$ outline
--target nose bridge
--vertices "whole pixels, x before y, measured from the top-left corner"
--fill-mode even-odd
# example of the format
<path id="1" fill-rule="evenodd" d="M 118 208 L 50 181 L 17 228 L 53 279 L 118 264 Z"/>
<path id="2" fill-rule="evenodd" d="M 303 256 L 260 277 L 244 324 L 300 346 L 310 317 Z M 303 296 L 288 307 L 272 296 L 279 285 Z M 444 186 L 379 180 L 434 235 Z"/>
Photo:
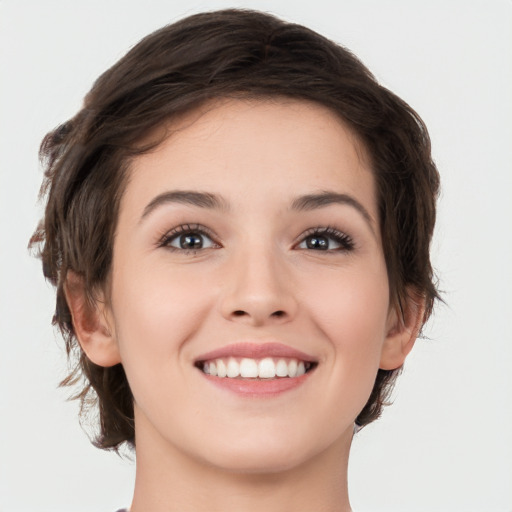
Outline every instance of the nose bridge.
<path id="1" fill-rule="evenodd" d="M 276 246 L 267 240 L 260 239 L 243 245 L 239 250 L 234 251 L 228 265 L 225 282 L 221 308 L 224 316 L 229 319 L 260 325 L 268 322 L 277 323 L 289 320 L 295 315 L 297 306 L 292 291 L 292 285 L 285 261 Z"/>

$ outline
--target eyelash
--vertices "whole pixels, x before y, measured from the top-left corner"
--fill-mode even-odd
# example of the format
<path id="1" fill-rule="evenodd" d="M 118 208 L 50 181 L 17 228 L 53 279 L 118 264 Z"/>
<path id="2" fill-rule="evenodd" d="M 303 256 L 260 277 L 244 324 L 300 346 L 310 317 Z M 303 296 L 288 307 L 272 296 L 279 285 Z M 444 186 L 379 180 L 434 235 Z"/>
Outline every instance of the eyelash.
<path id="1" fill-rule="evenodd" d="M 332 227 L 328 226 L 326 227 L 321 227 L 311 228 L 301 235 L 299 244 L 305 243 L 306 239 L 315 236 L 322 236 L 331 239 L 342 247 L 335 249 L 328 249 L 321 252 L 347 252 L 352 251 L 355 247 L 353 239 L 347 234 Z"/>
<path id="2" fill-rule="evenodd" d="M 215 239 L 215 235 L 207 228 L 200 224 L 184 224 L 176 227 L 164 234 L 159 240 L 158 247 L 164 247 L 169 250 L 175 252 L 180 252 L 186 254 L 195 254 L 200 251 L 211 248 L 220 248 L 221 246 Z M 331 253 L 336 252 L 348 252 L 353 250 L 355 246 L 353 238 L 333 227 L 328 226 L 326 227 L 317 227 L 308 229 L 307 231 L 300 235 L 299 240 L 295 245 L 295 247 L 305 242 L 309 238 L 315 236 L 329 238 L 341 246 L 340 248 L 322 250 L 321 252 Z M 193 249 L 187 249 L 174 247 L 170 245 L 177 237 L 187 234 L 193 234 L 207 237 L 212 241 L 213 247 Z M 304 248 L 300 250 L 315 250 L 308 248 Z"/>
<path id="3" fill-rule="evenodd" d="M 179 252 L 187 254 L 195 254 L 199 251 L 204 250 L 204 248 L 194 249 L 186 249 L 174 247 L 169 244 L 181 235 L 192 234 L 208 237 L 212 241 L 215 248 L 219 248 L 221 246 L 215 241 L 215 237 L 209 229 L 200 224 L 184 224 L 178 226 L 167 232 L 161 237 L 158 246 L 160 247 L 164 247 L 169 250 L 175 252 Z"/>

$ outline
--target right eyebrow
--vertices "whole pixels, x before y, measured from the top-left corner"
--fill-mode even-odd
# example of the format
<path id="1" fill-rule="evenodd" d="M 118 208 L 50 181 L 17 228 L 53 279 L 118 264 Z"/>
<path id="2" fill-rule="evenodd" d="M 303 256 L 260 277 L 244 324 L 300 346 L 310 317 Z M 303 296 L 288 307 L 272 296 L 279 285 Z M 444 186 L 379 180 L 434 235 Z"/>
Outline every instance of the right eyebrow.
<path id="1" fill-rule="evenodd" d="M 202 192 L 182 190 L 175 190 L 165 192 L 156 196 L 145 206 L 140 222 L 158 207 L 164 204 L 173 203 L 178 203 L 196 206 L 202 208 L 226 211 L 228 210 L 228 203 L 222 198 L 214 194 Z"/>

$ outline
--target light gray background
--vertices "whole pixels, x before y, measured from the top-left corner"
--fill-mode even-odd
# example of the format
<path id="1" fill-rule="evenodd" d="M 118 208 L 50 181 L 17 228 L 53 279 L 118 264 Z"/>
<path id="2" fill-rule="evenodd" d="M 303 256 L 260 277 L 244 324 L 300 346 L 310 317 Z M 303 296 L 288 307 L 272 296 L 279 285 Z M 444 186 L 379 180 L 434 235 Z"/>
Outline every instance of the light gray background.
<path id="1" fill-rule="evenodd" d="M 439 308 L 427 331 L 430 340 L 418 341 L 395 393 L 395 404 L 355 438 L 350 468 L 350 486 L 354 511 L 415 511 L 512 512 L 512 293 L 512 96 L 512 2 L 508 0 L 402 1 L 364 0 L 298 2 L 290 0 L 204 1 L 0 0 L 0 511 L 111 512 L 130 503 L 134 466 L 92 447 L 76 421 L 77 405 L 64 402 L 67 392 L 55 387 L 66 371 L 61 339 L 52 331 L 53 291 L 43 280 L 39 262 L 28 257 L 26 243 L 41 213 L 35 204 L 41 176 L 37 155 L 38 145 L 45 133 L 75 113 L 93 80 L 143 36 L 165 24 L 201 10 L 235 6 L 258 8 L 306 25 L 351 48 L 385 84 L 411 104 L 425 120 L 431 132 L 434 156 L 444 180 L 433 254 L 448 306 Z"/>

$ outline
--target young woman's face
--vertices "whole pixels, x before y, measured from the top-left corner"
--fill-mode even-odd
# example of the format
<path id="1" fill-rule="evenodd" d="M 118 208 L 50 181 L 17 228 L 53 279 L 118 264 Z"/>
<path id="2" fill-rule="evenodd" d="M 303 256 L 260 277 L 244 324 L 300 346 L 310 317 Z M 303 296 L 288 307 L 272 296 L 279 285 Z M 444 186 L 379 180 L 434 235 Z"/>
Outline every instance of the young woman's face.
<path id="1" fill-rule="evenodd" d="M 365 154 L 347 127 L 328 109 L 308 102 L 290 101 L 224 101 L 194 113 L 168 129 L 170 136 L 153 151 L 134 159 L 121 206 L 114 251 L 110 319 L 134 398 L 137 446 L 151 446 L 218 467 L 244 471 L 273 471 L 294 467 L 321 454 L 344 451 L 350 443 L 354 421 L 370 395 L 381 358 L 382 348 L 395 316 L 390 312 L 388 280 L 379 231 L 375 184 Z"/>

